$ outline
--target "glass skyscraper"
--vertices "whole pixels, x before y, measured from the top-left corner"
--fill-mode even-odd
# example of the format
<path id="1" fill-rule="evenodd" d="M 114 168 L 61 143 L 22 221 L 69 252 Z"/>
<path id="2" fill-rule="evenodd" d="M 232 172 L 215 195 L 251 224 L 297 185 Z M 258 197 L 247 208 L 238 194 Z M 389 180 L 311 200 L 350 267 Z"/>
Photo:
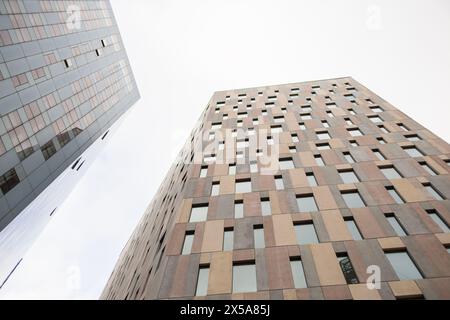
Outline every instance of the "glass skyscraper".
<path id="1" fill-rule="evenodd" d="M 33 0 L 1 0 L 0 5 L 0 288 L 20 261 L 24 253 L 51 217 L 78 180 L 82 172 L 92 161 L 96 154 L 120 122 L 122 116 L 140 97 L 109 1 L 101 0 L 59 1 Z"/>

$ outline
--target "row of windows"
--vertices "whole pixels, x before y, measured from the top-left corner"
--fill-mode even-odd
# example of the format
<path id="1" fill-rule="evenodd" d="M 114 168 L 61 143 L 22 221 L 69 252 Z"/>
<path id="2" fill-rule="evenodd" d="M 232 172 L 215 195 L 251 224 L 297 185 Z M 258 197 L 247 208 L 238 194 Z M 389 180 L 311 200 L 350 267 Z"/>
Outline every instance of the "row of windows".
<path id="1" fill-rule="evenodd" d="M 233 263 L 232 270 L 232 293 L 256 292 L 258 290 L 257 281 L 257 270 L 255 261 L 248 261 L 246 262 Z M 423 275 L 407 251 L 402 249 L 401 251 L 385 252 L 386 257 L 396 274 L 400 280 L 411 280 L 422 279 Z M 309 288 L 308 281 L 301 257 L 290 257 L 290 264 L 293 283 L 295 288 Z M 335 255 L 347 284 L 357 284 L 359 281 L 350 259 L 346 253 Z M 204 296 L 208 294 L 208 286 L 210 265 L 201 265 L 199 268 L 196 287 L 196 296 Z M 450 253 L 450 249 L 446 250 Z"/>
<path id="2" fill-rule="evenodd" d="M 320 243 L 313 221 L 312 220 L 299 223 L 294 223 L 293 227 L 295 232 L 298 244 L 301 245 Z M 409 234 L 396 217 L 394 213 L 386 213 L 385 216 L 388 222 L 396 234 L 396 235 L 401 237 Z M 426 212 L 436 225 L 445 233 L 450 232 L 450 228 L 447 224 L 441 217 L 437 210 L 433 209 L 430 209 Z M 354 240 L 360 240 L 364 239 L 353 217 L 345 217 L 344 220 L 348 230 Z M 223 238 L 223 251 L 229 251 L 233 250 L 234 229 L 232 227 L 224 229 Z M 263 225 L 254 225 L 254 248 L 264 248 L 265 246 Z M 193 241 L 195 235 L 195 231 L 188 231 L 186 232 L 181 254 L 186 255 L 191 253 Z M 243 211 L 242 202 L 235 204 L 239 207 L 235 213 L 235 218 L 243 218 Z M 268 208 L 266 203 L 265 210 L 263 206 L 263 212 L 266 211 L 265 216 L 270 215 L 270 205 Z"/>

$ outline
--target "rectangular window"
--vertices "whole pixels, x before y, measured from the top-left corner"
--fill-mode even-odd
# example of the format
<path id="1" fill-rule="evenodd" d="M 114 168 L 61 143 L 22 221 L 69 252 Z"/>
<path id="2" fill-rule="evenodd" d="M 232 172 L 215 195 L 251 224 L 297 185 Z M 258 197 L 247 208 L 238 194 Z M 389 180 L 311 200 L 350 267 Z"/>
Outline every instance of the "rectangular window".
<path id="1" fill-rule="evenodd" d="M 346 170 L 340 170 L 338 171 L 341 178 L 344 183 L 355 183 L 360 182 L 360 180 L 352 169 L 348 169 Z"/>
<path id="2" fill-rule="evenodd" d="M 381 107 L 377 106 L 373 106 L 369 108 L 373 111 L 371 112 L 379 113 L 384 111 Z"/>
<path id="3" fill-rule="evenodd" d="M 224 232 L 223 247 L 223 251 L 232 251 L 234 246 L 234 229 L 232 228 L 225 228 Z"/>
<path id="4" fill-rule="evenodd" d="M 421 161 L 423 162 L 419 162 L 420 165 L 429 175 L 434 176 L 437 174 L 425 161 Z"/>
<path id="5" fill-rule="evenodd" d="M 185 236 L 181 255 L 187 255 L 191 253 L 192 246 L 194 238 L 194 231 L 187 231 L 185 234 Z"/>
<path id="6" fill-rule="evenodd" d="M 291 136 L 293 144 L 294 143 L 298 143 L 299 141 L 298 135 L 296 134 L 292 134 Z"/>
<path id="7" fill-rule="evenodd" d="M 211 192 L 211 196 L 215 196 L 219 195 L 220 191 L 220 183 L 218 182 L 213 182 L 212 185 Z"/>
<path id="8" fill-rule="evenodd" d="M 8 193 L 11 190 L 18 184 L 20 183 L 20 180 L 17 174 L 15 169 L 13 168 L 8 171 L 2 175 L 0 177 L 0 188 L 4 195 Z"/>
<path id="9" fill-rule="evenodd" d="M 256 268 L 255 263 L 253 262 L 251 263 L 237 264 L 233 265 L 233 293 L 248 292 L 257 292 Z"/>
<path id="10" fill-rule="evenodd" d="M 361 136 L 363 135 L 361 131 L 357 128 L 353 128 L 355 129 L 347 129 L 351 136 L 355 137 L 357 136 Z"/>
<path id="11" fill-rule="evenodd" d="M 315 228 L 313 223 L 311 221 L 310 223 L 300 224 L 296 224 L 294 225 L 294 229 L 296 234 L 297 242 L 299 245 L 312 244 L 317 243 L 319 242 Z"/>
<path id="12" fill-rule="evenodd" d="M 356 223 L 352 217 L 347 217 L 349 218 L 345 218 L 345 222 L 347 227 L 349 231 L 352 236 L 353 240 L 362 240 L 363 238 L 356 224 Z"/>
<path id="13" fill-rule="evenodd" d="M 244 208 L 243 201 L 241 200 L 237 200 L 235 201 L 234 210 L 234 215 L 235 219 L 242 218 L 244 217 Z"/>
<path id="14" fill-rule="evenodd" d="M 277 175 L 279 176 L 275 176 L 275 182 L 276 190 L 284 190 L 284 186 L 283 179 L 281 175 Z"/>
<path id="15" fill-rule="evenodd" d="M 372 150 L 376 157 L 380 160 L 386 160 L 386 159 L 382 153 L 381 153 L 379 149 L 374 149 Z"/>
<path id="16" fill-rule="evenodd" d="M 450 232 L 450 229 L 445 221 L 442 219 L 437 210 L 433 209 L 428 209 L 430 210 L 426 210 L 428 214 L 432 219 L 442 230 L 444 233 Z"/>
<path id="17" fill-rule="evenodd" d="M 322 124 L 325 128 L 329 128 L 330 127 L 328 122 L 329 121 L 325 120 L 320 121 L 322 122 Z"/>
<path id="18" fill-rule="evenodd" d="M 289 152 L 292 153 L 296 153 L 297 151 L 295 146 L 289 146 Z"/>
<path id="19" fill-rule="evenodd" d="M 404 131 L 409 131 L 409 130 L 404 124 L 400 123 L 396 124 Z"/>
<path id="20" fill-rule="evenodd" d="M 250 171 L 251 173 L 255 173 L 258 172 L 258 168 L 257 163 L 256 161 L 252 161 L 250 164 Z"/>
<path id="21" fill-rule="evenodd" d="M 386 253 L 386 256 L 395 271 L 397 275 L 400 280 L 408 280 L 423 279 L 421 274 L 407 252 L 403 251 L 401 252 L 396 252 Z"/>
<path id="22" fill-rule="evenodd" d="M 265 248 L 265 242 L 264 233 L 264 229 L 262 225 L 255 225 L 253 230 L 254 236 L 254 248 L 256 249 L 261 248 Z"/>
<path id="23" fill-rule="evenodd" d="M 317 138 L 320 140 L 326 140 L 331 139 L 331 137 L 328 132 L 317 132 Z"/>
<path id="24" fill-rule="evenodd" d="M 235 187 L 236 193 L 247 193 L 252 191 L 251 182 L 251 180 L 249 179 L 244 179 L 240 180 L 237 180 L 236 183 Z"/>
<path id="25" fill-rule="evenodd" d="M 385 188 L 391 196 L 395 201 L 397 204 L 401 204 L 405 203 L 404 201 L 400 196 L 393 186 L 389 186 Z"/>
<path id="26" fill-rule="evenodd" d="M 312 118 L 311 114 L 307 113 L 309 114 L 302 114 L 301 117 L 302 120 L 311 120 Z"/>
<path id="27" fill-rule="evenodd" d="M 383 139 L 385 138 L 379 137 L 378 136 L 377 140 L 379 143 L 380 144 L 384 144 L 382 145 L 386 144 L 386 141 Z"/>
<path id="28" fill-rule="evenodd" d="M 72 62 L 71 59 L 65 59 L 64 62 L 66 68 L 70 68 L 72 66 Z"/>
<path id="29" fill-rule="evenodd" d="M 376 116 L 369 116 L 370 121 L 373 123 L 380 123 L 384 121 L 380 118 L 382 117 Z"/>
<path id="30" fill-rule="evenodd" d="M 283 159 L 279 159 L 279 164 L 280 170 L 284 170 L 293 169 L 295 168 L 292 158 L 281 158 Z"/>
<path id="31" fill-rule="evenodd" d="M 310 173 L 306 173 L 306 175 L 308 182 L 310 186 L 317 186 L 318 184 L 313 172 L 308 172 Z"/>
<path id="32" fill-rule="evenodd" d="M 206 296 L 207 294 L 208 285 L 209 271 L 209 265 L 207 266 L 200 266 L 198 274 L 196 289 L 196 296 Z"/>
<path id="33" fill-rule="evenodd" d="M 341 254 L 337 256 L 338 261 L 343 274 L 346 280 L 347 284 L 358 284 L 359 282 L 357 276 L 350 259 L 347 254 Z"/>
<path id="34" fill-rule="evenodd" d="M 409 141 L 413 142 L 420 141 L 421 139 L 417 134 L 414 134 L 410 135 L 405 135 L 405 138 Z"/>
<path id="35" fill-rule="evenodd" d="M 236 164 L 230 164 L 229 167 L 228 174 L 231 175 L 235 175 L 236 173 Z"/>
<path id="36" fill-rule="evenodd" d="M 391 226 L 394 230 L 397 236 L 406 236 L 407 234 L 406 232 L 393 213 L 388 213 L 387 215 L 386 213 L 386 218 Z"/>
<path id="37" fill-rule="evenodd" d="M 267 216 L 271 215 L 271 208 L 270 199 L 268 198 L 261 198 L 260 203 L 261 201 L 261 211 L 263 216 Z"/>
<path id="38" fill-rule="evenodd" d="M 207 217 L 208 208 L 208 204 L 194 204 L 196 205 L 192 205 L 190 218 L 189 222 L 197 222 L 206 221 Z"/>
<path id="39" fill-rule="evenodd" d="M 299 124 L 300 130 L 306 130 L 306 126 L 305 126 L 304 122 L 300 122 Z"/>
<path id="40" fill-rule="evenodd" d="M 341 192 L 341 194 L 348 208 L 359 208 L 364 207 L 366 206 L 358 191 L 354 190 L 352 191 L 347 191 Z"/>
<path id="41" fill-rule="evenodd" d="M 351 152 L 345 152 L 343 153 L 344 157 L 348 163 L 355 163 L 355 161 L 351 154 L 349 153 Z"/>
<path id="42" fill-rule="evenodd" d="M 424 156 L 422 152 L 421 152 L 415 147 L 404 147 L 403 150 L 411 157 L 420 157 Z"/>
<path id="43" fill-rule="evenodd" d="M 318 166 L 325 166 L 324 162 L 321 156 L 322 155 L 315 155 L 314 157 L 316 162 Z"/>
<path id="44" fill-rule="evenodd" d="M 317 149 L 320 150 L 330 150 L 331 148 L 329 144 L 330 143 L 320 143 L 316 144 Z"/>
<path id="45" fill-rule="evenodd" d="M 381 131 L 382 132 L 386 134 L 389 133 L 389 129 L 388 131 L 386 127 L 382 125 L 378 125 L 378 127 Z"/>
<path id="46" fill-rule="evenodd" d="M 387 179 L 401 179 L 402 177 L 399 172 L 398 172 L 394 166 L 382 166 L 384 167 L 380 167 L 380 170 L 384 175 Z"/>
<path id="47" fill-rule="evenodd" d="M 307 284 L 303 267 L 302 261 L 298 258 L 291 258 L 290 262 L 291 270 L 293 278 L 295 288 L 307 288 Z"/>
<path id="48" fill-rule="evenodd" d="M 444 200 L 444 198 L 430 183 L 427 183 L 423 184 L 424 187 L 431 196 L 437 200 Z"/>
<path id="49" fill-rule="evenodd" d="M 318 207 L 317 206 L 313 195 L 311 194 L 308 194 L 304 195 L 298 195 L 297 198 L 297 205 L 300 213 L 301 212 L 313 212 L 318 211 Z"/>

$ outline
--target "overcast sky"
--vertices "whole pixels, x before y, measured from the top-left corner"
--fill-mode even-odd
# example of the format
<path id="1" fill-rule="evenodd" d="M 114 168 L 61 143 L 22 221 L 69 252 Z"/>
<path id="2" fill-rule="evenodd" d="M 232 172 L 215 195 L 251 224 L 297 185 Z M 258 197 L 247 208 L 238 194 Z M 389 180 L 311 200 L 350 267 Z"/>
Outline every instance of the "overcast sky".
<path id="1" fill-rule="evenodd" d="M 450 141 L 449 119 L 450 55 L 450 1 L 424 1 L 290 1 L 284 0 L 262 1 L 225 0 L 221 1 L 111 0 L 119 26 L 142 97 L 99 157 L 92 165 L 70 197 L 60 209 L 0 293 L 0 298 L 97 299 L 110 275 L 117 258 L 178 152 L 214 91 L 346 76 L 352 77 L 446 140 Z"/>

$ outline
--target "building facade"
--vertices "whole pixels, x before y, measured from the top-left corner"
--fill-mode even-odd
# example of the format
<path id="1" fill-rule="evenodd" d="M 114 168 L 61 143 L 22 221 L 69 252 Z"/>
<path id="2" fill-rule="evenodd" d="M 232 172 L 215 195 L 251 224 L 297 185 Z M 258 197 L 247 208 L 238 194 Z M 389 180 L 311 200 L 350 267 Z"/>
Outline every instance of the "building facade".
<path id="1" fill-rule="evenodd" d="M 101 148 L 108 139 L 121 120 L 121 116 L 139 99 L 139 94 L 109 1 L 101 0 L 56 1 L 34 0 L 1 0 L 0 6 L 0 288 L 19 262 L 26 250 L 41 231 Z"/>
<path id="2" fill-rule="evenodd" d="M 190 137 L 123 251 L 102 295 L 102 299 L 405 299 L 409 298 L 450 299 L 450 145 L 350 77 L 336 79 L 216 92 L 213 96 Z"/>

